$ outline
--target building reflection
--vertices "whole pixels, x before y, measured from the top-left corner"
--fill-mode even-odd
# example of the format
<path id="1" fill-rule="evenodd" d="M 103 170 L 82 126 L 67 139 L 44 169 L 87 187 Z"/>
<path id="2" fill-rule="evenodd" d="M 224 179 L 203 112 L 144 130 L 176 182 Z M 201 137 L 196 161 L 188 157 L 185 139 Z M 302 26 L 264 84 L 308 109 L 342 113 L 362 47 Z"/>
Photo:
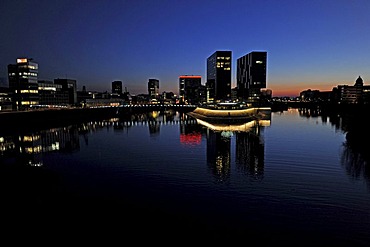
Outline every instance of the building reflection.
<path id="1" fill-rule="evenodd" d="M 170 109 L 165 111 L 155 111 L 141 112 L 132 114 L 128 114 L 122 115 L 119 119 L 121 129 L 136 125 L 147 125 L 150 135 L 153 136 L 158 135 L 160 131 L 160 126 L 163 124 L 176 122 L 180 121 L 180 113 L 176 111 Z"/>
<path id="2" fill-rule="evenodd" d="M 218 182 L 228 182 L 230 175 L 230 158 L 231 160 L 230 150 L 231 146 L 230 133 L 215 131 L 207 128 L 207 163 L 211 171 Z"/>
<path id="3" fill-rule="evenodd" d="M 45 130 L 37 131 L 27 134 L 21 134 L 21 133 L 0 137 L 0 148 L 2 157 L 15 158 L 15 163 L 19 165 L 39 166 L 43 165 L 43 153 L 58 151 L 63 152 L 71 152 L 78 151 L 80 147 L 79 144 L 79 135 L 77 126 L 67 126 L 69 127 L 55 128 Z"/>
<path id="4" fill-rule="evenodd" d="M 238 170 L 246 174 L 247 176 L 256 180 L 262 180 L 264 176 L 264 143 L 260 135 L 261 130 L 259 130 L 260 126 L 256 126 L 256 134 L 254 131 L 248 132 L 240 132 L 236 134 L 236 163 Z"/>
<path id="5" fill-rule="evenodd" d="M 183 113 L 175 112 L 151 112 L 149 113 L 133 114 L 123 121 L 121 118 L 114 118 L 102 121 L 93 121 L 80 124 L 34 131 L 26 134 L 23 133 L 1 134 L 0 139 L 0 154 L 8 163 L 13 161 L 17 164 L 32 166 L 42 166 L 44 154 L 51 152 L 75 152 L 80 150 L 80 135 L 82 141 L 88 146 L 90 133 L 96 132 L 103 128 L 112 129 L 115 131 L 129 131 L 131 127 L 140 125 L 147 126 L 151 136 L 159 134 L 162 125 L 178 125 L 180 129 L 180 133 L 179 140 L 181 144 L 188 145 L 201 145 L 203 140 L 206 141 L 206 154 L 207 164 L 211 172 L 218 182 L 228 182 L 231 174 L 231 165 L 234 157 L 236 165 L 235 169 L 246 174 L 249 177 L 256 179 L 262 179 L 264 172 L 264 145 L 260 134 L 264 126 L 268 126 L 271 120 L 266 120 L 254 121 L 236 125 L 229 125 L 211 124 L 197 120 Z M 233 150 L 235 150 L 235 158 L 233 155 Z M 235 144 L 235 148 L 231 146 Z"/>
<path id="6" fill-rule="evenodd" d="M 235 157 L 236 169 L 241 172 L 245 173 L 248 177 L 259 180 L 263 178 L 264 172 L 264 143 L 261 139 L 261 134 L 265 126 L 270 126 L 270 119 L 260 120 L 255 120 L 240 124 L 218 124 L 210 123 L 197 119 L 198 123 L 206 128 L 207 146 L 207 163 L 217 182 L 228 182 L 231 174 L 232 150 L 232 137 L 235 136 Z"/>
<path id="7" fill-rule="evenodd" d="M 180 122 L 180 142 L 185 145 L 189 145 L 191 146 L 196 145 L 200 145 L 202 141 L 202 135 L 203 127 L 196 122 L 193 118 L 188 116 L 185 114 L 181 114 L 180 117 L 181 121 Z"/>

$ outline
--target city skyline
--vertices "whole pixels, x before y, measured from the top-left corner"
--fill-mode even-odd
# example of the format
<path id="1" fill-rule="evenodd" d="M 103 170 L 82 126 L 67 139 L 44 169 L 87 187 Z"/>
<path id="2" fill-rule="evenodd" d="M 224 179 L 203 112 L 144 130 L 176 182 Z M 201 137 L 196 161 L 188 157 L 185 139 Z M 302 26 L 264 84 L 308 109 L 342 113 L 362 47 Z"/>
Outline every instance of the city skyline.
<path id="1" fill-rule="evenodd" d="M 370 2 L 362 0 L 356 1 L 337 0 L 317 1 L 227 1 L 110 1 L 108 5 L 106 1 L 7 1 L 0 2 L 0 15 L 2 39 L 0 49 L 0 78 L 7 78 L 7 65 L 12 64 L 20 57 L 33 58 L 39 65 L 39 80 L 53 80 L 57 78 L 76 79 L 78 90 L 85 86 L 87 90 L 111 91 L 111 81 L 122 81 L 124 87 L 132 94 L 147 93 L 147 83 L 150 78 L 159 79 L 159 92 L 170 91 L 178 94 L 178 76 L 183 75 L 202 75 L 202 85 L 206 83 L 206 59 L 217 50 L 232 50 L 232 87 L 236 87 L 236 60 L 252 51 L 264 51 L 268 52 L 266 89 L 271 89 L 274 96 L 298 96 L 300 92 L 308 89 L 329 91 L 338 85 L 352 85 L 360 75 L 366 85 L 370 77 L 370 63 L 369 59 L 370 21 L 366 14 L 370 8 Z"/>

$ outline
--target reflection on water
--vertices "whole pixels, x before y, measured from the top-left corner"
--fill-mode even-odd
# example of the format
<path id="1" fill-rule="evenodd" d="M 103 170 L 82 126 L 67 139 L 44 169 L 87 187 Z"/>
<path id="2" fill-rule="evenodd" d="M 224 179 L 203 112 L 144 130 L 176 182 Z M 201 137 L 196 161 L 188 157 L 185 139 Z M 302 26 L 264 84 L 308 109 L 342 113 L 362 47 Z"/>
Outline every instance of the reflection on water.
<path id="1" fill-rule="evenodd" d="M 346 140 L 343 144 L 344 148 L 341 157 L 341 163 L 345 168 L 349 177 L 356 179 L 357 178 L 364 177 L 368 182 L 370 177 L 370 170 L 369 166 L 370 160 L 370 152 L 369 154 L 370 146 L 370 133 L 369 129 L 370 123 L 370 119 L 366 118 L 366 113 L 362 112 L 322 112 L 318 109 L 308 109 L 298 109 L 299 113 L 301 117 L 310 118 L 320 117 L 323 122 L 328 122 L 338 130 L 344 132 L 346 136 Z"/>
<path id="2" fill-rule="evenodd" d="M 83 124 L 66 126 L 61 128 L 53 128 L 34 132 L 3 134 L 0 138 L 0 155 L 2 163 L 14 163 L 18 165 L 43 166 L 43 154 L 49 152 L 78 152 L 80 147 L 79 136 L 83 137 L 84 143 L 88 145 L 88 134 L 102 128 L 110 128 L 129 131 L 131 127 L 138 125 L 146 125 L 151 136 L 159 135 L 161 126 L 166 124 L 179 126 L 180 132 L 180 142 L 185 145 L 200 145 L 203 135 L 206 139 L 207 147 L 207 164 L 218 182 L 227 182 L 230 175 L 231 152 L 232 146 L 231 138 L 235 137 L 235 161 L 239 172 L 245 173 L 248 177 L 259 180 L 263 178 L 264 172 L 264 141 L 261 135 L 264 128 L 270 126 L 272 119 L 256 120 L 240 124 L 231 125 L 208 123 L 204 121 L 190 117 L 185 114 L 172 111 L 161 112 L 155 111 L 145 113 L 128 115 L 123 119 L 117 118 L 95 122 L 88 122 Z M 323 123 L 328 122 L 338 130 L 346 133 L 346 140 L 341 158 L 341 162 L 350 177 L 355 178 L 364 177 L 368 181 L 370 177 L 369 160 L 369 146 L 370 135 L 368 130 L 369 120 L 363 119 L 355 115 L 333 113 L 329 115 L 310 109 L 298 109 L 299 115 L 305 118 L 320 118 Z"/>
<path id="3" fill-rule="evenodd" d="M 52 152 L 73 152 L 79 150 L 79 132 L 77 126 L 68 126 L 61 128 L 54 128 L 46 130 L 42 130 L 37 132 L 24 134 L 15 134 L 13 135 L 0 137 L 0 145 L 1 157 L 14 158 L 17 165 L 43 166 L 43 153 Z"/>
<path id="4" fill-rule="evenodd" d="M 367 240 L 369 193 L 363 185 L 362 181 L 369 183 L 368 135 L 365 131 L 367 122 L 337 114 L 322 115 L 299 109 L 279 115 L 273 115 L 276 119 L 241 124 L 234 126 L 203 123 L 178 112 L 149 112 L 117 118 L 28 132 L 8 133 L 3 131 L 0 137 L 1 185 L 3 198 L 11 207 L 20 205 L 22 211 L 26 205 L 30 206 L 23 215 L 30 213 L 38 218 L 47 208 L 51 215 L 56 212 L 72 212 L 74 216 L 66 218 L 69 224 L 89 209 L 87 216 L 98 230 L 107 225 L 105 220 L 97 225 L 96 214 L 105 219 L 108 211 L 114 219 L 129 226 L 129 233 L 136 232 L 145 233 L 155 231 L 161 235 L 169 229 L 188 235 L 189 229 L 196 227 L 201 236 L 206 230 L 213 233 L 212 237 L 231 236 L 238 232 L 243 239 L 266 240 L 271 246 L 275 244 L 277 239 L 305 241 L 316 234 L 336 246 L 343 239 L 352 244 L 352 236 Z M 167 215 L 168 226 L 164 232 L 158 226 L 158 222 L 162 222 Z M 343 142 L 343 147 L 338 155 L 336 148 Z M 348 183 L 347 177 L 362 183 Z M 27 169 L 4 169 L 15 166 Z M 341 134 L 332 135 L 333 128 Z M 323 143 L 328 143 L 332 146 L 327 148 Z M 137 228 L 130 229 L 136 222 Z"/>
<path id="5" fill-rule="evenodd" d="M 207 128 L 207 158 L 208 164 L 212 171 L 218 182 L 227 182 L 229 178 L 231 167 L 230 168 L 231 158 L 231 138 L 235 135 L 235 158 L 239 171 L 244 172 L 247 176 L 258 180 L 263 178 L 264 156 L 264 146 L 261 134 L 263 128 L 270 125 L 270 120 L 255 120 L 241 124 L 229 125 L 208 123 L 198 119 L 196 121 Z"/>

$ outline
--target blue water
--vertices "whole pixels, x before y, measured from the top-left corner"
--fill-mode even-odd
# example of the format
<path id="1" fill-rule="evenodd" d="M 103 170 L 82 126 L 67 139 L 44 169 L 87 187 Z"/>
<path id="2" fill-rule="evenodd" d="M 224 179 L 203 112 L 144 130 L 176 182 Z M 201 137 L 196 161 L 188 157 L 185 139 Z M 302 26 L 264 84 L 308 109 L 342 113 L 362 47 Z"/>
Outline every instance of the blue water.
<path id="1" fill-rule="evenodd" d="M 264 246 L 370 246 L 370 191 L 366 160 L 361 159 L 361 154 L 353 153 L 346 145 L 346 132 L 328 118 L 303 116 L 296 108 L 281 112 L 273 112 L 270 121 L 263 125 L 258 125 L 245 132 L 220 132 L 211 130 L 190 118 L 183 119 L 178 113 L 168 121 L 160 113 L 155 121 L 123 121 L 115 119 L 22 134 L 3 135 L 3 149 L 1 159 L 3 204 L 8 205 L 4 214 L 11 215 L 9 222 L 16 229 L 31 230 L 41 229 L 48 236 L 68 238 L 72 237 L 86 240 L 101 236 L 110 239 L 130 239 L 138 243 L 174 243 L 178 244 L 203 240 L 207 243 L 259 243 Z M 25 142 L 23 136 L 32 136 L 31 141 Z"/>

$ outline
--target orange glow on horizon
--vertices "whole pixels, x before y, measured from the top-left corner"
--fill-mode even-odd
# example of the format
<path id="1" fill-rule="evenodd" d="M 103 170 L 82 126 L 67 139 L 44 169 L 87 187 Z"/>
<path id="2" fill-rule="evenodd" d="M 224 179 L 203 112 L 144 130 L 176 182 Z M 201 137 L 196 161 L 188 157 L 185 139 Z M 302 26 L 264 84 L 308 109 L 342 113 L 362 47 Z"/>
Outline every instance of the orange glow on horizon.
<path id="1" fill-rule="evenodd" d="M 332 91 L 333 88 L 338 86 L 339 84 L 338 85 L 320 84 L 298 84 L 294 85 L 290 84 L 274 84 L 273 88 L 272 86 L 267 88 L 272 90 L 272 97 L 298 97 L 302 91 L 308 90 L 331 91 Z"/>
<path id="2" fill-rule="evenodd" d="M 185 78 L 194 78 L 192 79 L 197 78 L 201 78 L 201 76 L 186 75 L 185 75 L 181 76 L 178 77 L 182 79 Z"/>

